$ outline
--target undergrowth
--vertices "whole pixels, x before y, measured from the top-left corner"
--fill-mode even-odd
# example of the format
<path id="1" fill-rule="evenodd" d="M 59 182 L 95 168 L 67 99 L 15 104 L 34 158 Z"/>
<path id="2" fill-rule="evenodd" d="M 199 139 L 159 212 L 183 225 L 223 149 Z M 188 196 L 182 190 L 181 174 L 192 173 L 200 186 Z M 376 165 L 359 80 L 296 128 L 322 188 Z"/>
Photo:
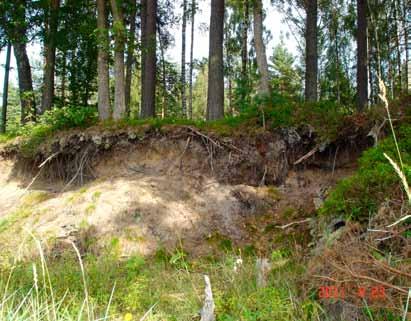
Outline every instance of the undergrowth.
<path id="1" fill-rule="evenodd" d="M 262 130 L 265 123 L 265 131 L 281 127 L 297 126 L 308 124 L 314 128 L 320 140 L 332 140 L 338 133 L 343 117 L 353 113 L 353 109 L 341 106 L 332 102 L 325 101 L 314 104 L 304 104 L 279 95 L 273 94 L 269 101 L 254 101 L 237 116 L 227 116 L 223 119 L 210 122 L 202 120 L 192 120 L 175 118 L 133 119 L 125 119 L 117 122 L 111 121 L 99 122 L 96 107 L 67 106 L 62 108 L 55 108 L 38 117 L 37 122 L 24 125 L 15 124 L 9 127 L 7 134 L 0 136 L 0 143 L 4 143 L 16 137 L 22 137 L 18 144 L 23 155 L 30 156 L 35 152 L 39 145 L 59 131 L 75 128 L 84 129 L 96 125 L 104 129 L 119 129 L 129 127 L 149 126 L 155 128 L 160 128 L 167 125 L 194 126 L 201 130 L 214 132 L 222 136 L 230 136 L 238 133 L 251 135 Z M 264 106 L 264 117 L 260 107 Z"/>
<path id="2" fill-rule="evenodd" d="M 398 153 L 394 139 L 390 137 L 382 141 L 375 147 L 364 152 L 358 162 L 359 167 L 354 175 L 341 181 L 332 191 L 320 210 L 320 214 L 336 216 L 342 216 L 356 221 L 365 222 L 375 213 L 383 202 L 395 199 L 405 200 L 407 197 L 403 190 L 397 174 L 392 166 L 385 157 L 384 153 L 398 162 Z M 411 164 L 411 124 L 403 124 L 396 129 L 399 149 L 404 164 L 402 169 L 409 182 L 411 178 L 411 166 L 406 164 Z"/>
<path id="3" fill-rule="evenodd" d="M 5 320 L 43 320 L 45 311 L 56 317 L 51 320 L 96 320 L 107 315 L 107 320 L 121 319 L 138 320 L 152 307 L 154 307 L 146 320 L 171 320 L 180 321 L 197 319 L 203 302 L 204 274 L 210 275 L 216 308 L 217 320 L 224 321 L 239 320 L 250 321 L 263 320 L 296 321 L 317 319 L 322 313 L 318 304 L 311 300 L 300 301 L 292 276 L 301 273 L 302 267 L 284 254 L 274 253 L 272 259 L 279 262 L 269 276 L 269 285 L 265 288 L 256 288 L 255 257 L 240 257 L 229 253 L 219 258 L 213 257 L 192 260 L 187 258 L 183 251 L 178 250 L 170 254 L 160 250 L 152 259 L 134 256 L 122 261 L 111 252 L 101 256 L 86 255 L 83 259 L 85 275 L 84 281 L 77 257 L 66 251 L 61 257 L 48 260 L 44 281 L 42 274 L 42 261 L 21 262 L 8 267 L 3 266 L 0 271 L 0 295 L 4 299 L 0 303 L 0 319 Z M 92 313 L 86 309 L 85 305 L 89 305 Z M 84 284 L 88 287 L 85 293 Z"/>

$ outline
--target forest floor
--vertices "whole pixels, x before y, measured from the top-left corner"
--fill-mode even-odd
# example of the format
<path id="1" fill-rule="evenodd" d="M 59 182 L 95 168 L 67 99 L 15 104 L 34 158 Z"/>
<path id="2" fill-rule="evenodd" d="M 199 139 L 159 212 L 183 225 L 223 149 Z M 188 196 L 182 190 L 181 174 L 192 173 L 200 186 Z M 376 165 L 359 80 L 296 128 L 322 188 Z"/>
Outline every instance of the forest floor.
<path id="1" fill-rule="evenodd" d="M 362 114 L 348 118 L 332 138 L 320 137 L 311 126 L 288 127 L 221 132 L 189 125 L 94 127 L 59 132 L 34 147 L 20 138 L 1 146 L 0 175 L 0 290 L 4 292 L 0 318 L 14 320 L 13 316 L 38 315 L 34 320 L 41 320 L 52 313 L 55 320 L 96 319 L 105 315 L 115 320 L 140 320 L 148 310 L 147 320 L 199 320 L 199 311 L 203 302 L 203 273 L 210 276 L 215 298 L 217 320 L 400 320 L 410 264 L 403 260 L 393 260 L 393 255 L 407 256 L 409 238 L 400 244 L 384 243 L 368 235 L 360 218 L 353 218 L 353 214 L 366 209 L 359 205 L 345 215 L 350 206 L 369 197 L 360 187 L 368 191 L 375 173 L 367 174 L 367 180 L 358 182 L 350 199 L 335 198 L 340 188 L 347 188 L 346 178 L 357 177 L 360 154 L 375 143 L 369 133 L 373 125 Z M 387 285 L 387 297 L 344 298 L 341 293 L 321 297 L 321 287 L 341 292 L 342 286 L 359 284 L 361 278 L 368 292 L 376 286 Z M 369 227 L 395 220 L 395 214 L 385 215 L 379 209 L 376 221 L 367 221 Z M 256 270 L 256 261 L 267 258 L 267 270 Z M 370 268 L 359 276 L 357 259 Z M 36 288 L 43 281 L 42 294 L 23 291 Z M 73 243 L 83 261 L 78 265 Z M 373 266 L 387 261 L 382 272 Z M 26 300 L 34 303 L 25 310 L 21 308 Z M 385 259 L 384 252 L 388 245 L 390 259 Z M 267 286 L 259 286 L 262 277 Z M 371 254 L 369 244 L 376 244 Z"/>

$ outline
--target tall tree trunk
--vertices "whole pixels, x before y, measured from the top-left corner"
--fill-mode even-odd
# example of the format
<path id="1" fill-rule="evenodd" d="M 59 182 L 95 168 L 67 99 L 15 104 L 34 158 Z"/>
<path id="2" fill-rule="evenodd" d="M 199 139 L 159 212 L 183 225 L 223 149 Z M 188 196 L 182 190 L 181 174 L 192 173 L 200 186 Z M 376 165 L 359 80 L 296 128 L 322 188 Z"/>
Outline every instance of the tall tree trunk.
<path id="1" fill-rule="evenodd" d="M 23 124 L 29 121 L 34 121 L 36 116 L 36 109 L 35 98 L 33 89 L 31 69 L 25 43 L 14 43 L 13 45 L 14 51 L 17 67 L 19 82 L 19 89 L 21 105 L 21 123 Z"/>
<path id="2" fill-rule="evenodd" d="M 400 1 L 396 0 L 394 2 L 394 14 L 395 32 L 396 54 L 397 65 L 397 69 L 398 77 L 396 82 L 396 94 L 400 94 L 402 91 L 402 68 L 401 55 L 400 34 L 400 21 L 399 23 L 400 11 L 399 7 L 400 5 Z"/>
<path id="3" fill-rule="evenodd" d="M 183 0 L 183 5 L 182 26 L 182 44 L 181 65 L 181 90 L 182 108 L 182 112 L 183 118 L 187 118 L 186 97 L 186 37 L 187 15 L 187 0 Z"/>
<path id="4" fill-rule="evenodd" d="M 11 44 L 9 41 L 7 45 L 6 58 L 4 75 L 3 92 L 3 97 L 2 108 L 0 128 L 0 133 L 4 133 L 6 132 L 7 120 L 7 114 L 8 98 L 9 76 L 10 67 L 11 53 Z"/>
<path id="5" fill-rule="evenodd" d="M 243 83 L 243 85 L 248 85 L 248 75 L 247 71 L 248 61 L 248 40 L 249 18 L 249 0 L 243 0 L 243 6 L 244 14 L 241 31 L 241 39 L 242 43 L 241 48 L 241 76 Z"/>
<path id="6" fill-rule="evenodd" d="M 99 116 L 100 120 L 106 120 L 111 118 L 110 101 L 109 73 L 109 52 L 108 54 L 109 47 L 109 43 L 107 23 L 108 18 L 107 14 L 107 10 L 105 0 L 97 0 L 97 11 L 98 13 L 97 18 L 98 34 L 99 36 L 98 43 L 98 106 Z"/>
<path id="7" fill-rule="evenodd" d="M 56 40 L 58 25 L 58 15 L 60 3 L 60 0 L 51 0 L 49 10 L 47 21 L 47 28 L 45 41 L 44 45 L 45 51 L 45 65 L 44 70 L 43 85 L 41 107 L 41 113 L 52 108 L 54 97 L 55 70 L 56 50 Z"/>
<path id="8" fill-rule="evenodd" d="M 132 4 L 132 9 L 130 15 L 130 27 L 128 43 L 127 48 L 126 69 L 125 88 L 125 96 L 126 112 L 126 116 L 129 117 L 130 115 L 131 90 L 132 73 L 133 65 L 135 60 L 134 58 L 134 54 L 136 38 L 136 20 L 137 6 L 135 0 L 133 0 L 131 6 Z"/>
<path id="9" fill-rule="evenodd" d="M 260 95 L 269 95 L 270 91 L 269 76 L 268 66 L 265 47 L 263 37 L 263 15 L 262 0 L 255 0 L 253 9 L 254 23 L 254 40 L 256 52 L 257 61 L 258 69 L 260 75 L 259 90 Z"/>
<path id="10" fill-rule="evenodd" d="M 122 10 L 120 3 L 116 0 L 111 0 L 111 6 L 113 15 L 114 27 L 114 38 L 115 42 L 114 57 L 114 68 L 115 86 L 113 115 L 113 119 L 118 120 L 124 118 L 126 114 L 125 91 L 125 68 L 124 59 L 125 37 L 125 32 L 123 15 Z"/>
<path id="11" fill-rule="evenodd" d="M 373 56 L 372 51 L 371 40 L 372 42 L 371 32 L 369 28 L 367 31 L 367 35 L 368 55 L 368 79 L 370 92 L 369 93 L 369 100 L 371 104 L 374 104 L 374 99 L 375 95 L 374 90 L 375 87 L 374 82 L 373 71 L 372 58 Z"/>
<path id="12" fill-rule="evenodd" d="M 26 7 L 26 0 L 18 0 L 13 3 L 20 9 L 16 10 L 18 16 L 14 22 L 13 20 L 14 28 L 14 37 L 12 44 L 16 61 L 18 76 L 20 101 L 21 103 L 21 123 L 23 124 L 29 121 L 35 121 L 37 112 L 36 107 L 35 97 L 33 89 L 33 85 L 31 69 L 26 47 L 26 13 L 25 15 Z"/>
<path id="13" fill-rule="evenodd" d="M 357 109 L 362 112 L 368 104 L 368 75 L 367 64 L 368 60 L 367 55 L 367 0 L 357 0 L 357 67 Z"/>
<path id="14" fill-rule="evenodd" d="M 404 35 L 405 51 L 405 70 L 404 77 L 405 89 L 406 93 L 410 93 L 411 88 L 410 80 L 411 81 L 410 75 L 411 71 L 409 68 L 409 33 L 407 19 L 407 15 L 409 11 L 408 2 L 407 0 L 403 0 L 402 9 L 402 27 Z"/>
<path id="15" fill-rule="evenodd" d="M 194 53 L 194 39 L 195 23 L 196 5 L 196 1 L 192 0 L 191 7 L 191 36 L 190 51 L 190 55 L 189 86 L 189 106 L 188 115 L 189 119 L 192 119 L 193 115 L 193 75 Z"/>
<path id="16" fill-rule="evenodd" d="M 207 111 L 206 116 L 207 120 L 216 120 L 224 117 L 224 78 L 223 55 L 224 16 L 224 8 L 225 0 L 211 0 L 210 34 L 209 35 L 209 61 L 208 80 Z"/>
<path id="17" fill-rule="evenodd" d="M 318 9 L 317 0 L 306 0 L 306 24 L 305 37 L 306 45 L 305 62 L 306 66 L 305 81 L 305 100 L 308 102 L 316 102 L 318 99 L 318 92 L 317 88 L 318 76 L 318 41 L 317 37 L 318 33 L 317 27 L 318 13 Z"/>
<path id="18" fill-rule="evenodd" d="M 142 55 L 142 87 L 141 110 L 141 117 L 146 118 L 155 117 L 155 101 L 156 79 L 156 24 L 157 0 L 142 0 Z"/>
<path id="19" fill-rule="evenodd" d="M 163 102 L 161 112 L 161 118 L 164 119 L 166 115 L 166 111 L 168 107 L 167 90 L 167 73 L 166 69 L 165 52 L 163 43 L 163 39 L 160 26 L 157 26 L 158 38 L 161 57 L 162 76 L 163 96 Z"/>
<path id="20" fill-rule="evenodd" d="M 63 58 L 62 66 L 61 85 L 61 100 L 62 106 L 65 106 L 66 94 L 66 69 L 67 65 L 66 56 L 66 51 L 65 51 L 61 54 L 63 55 L 62 60 Z"/>

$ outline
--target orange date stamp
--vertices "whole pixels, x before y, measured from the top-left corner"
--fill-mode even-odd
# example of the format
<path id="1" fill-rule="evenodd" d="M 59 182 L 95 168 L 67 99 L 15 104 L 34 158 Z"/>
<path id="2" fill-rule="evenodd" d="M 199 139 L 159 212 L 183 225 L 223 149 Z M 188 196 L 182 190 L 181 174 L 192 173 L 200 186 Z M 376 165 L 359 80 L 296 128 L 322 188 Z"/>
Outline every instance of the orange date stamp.
<path id="1" fill-rule="evenodd" d="M 363 299 L 378 300 L 382 300 L 386 299 L 386 294 L 385 287 L 381 286 L 368 287 L 362 286 L 358 286 L 354 291 L 354 295 L 359 298 Z M 318 290 L 318 295 L 320 299 L 344 299 L 348 297 L 347 291 L 344 287 L 332 286 L 320 286 Z"/>

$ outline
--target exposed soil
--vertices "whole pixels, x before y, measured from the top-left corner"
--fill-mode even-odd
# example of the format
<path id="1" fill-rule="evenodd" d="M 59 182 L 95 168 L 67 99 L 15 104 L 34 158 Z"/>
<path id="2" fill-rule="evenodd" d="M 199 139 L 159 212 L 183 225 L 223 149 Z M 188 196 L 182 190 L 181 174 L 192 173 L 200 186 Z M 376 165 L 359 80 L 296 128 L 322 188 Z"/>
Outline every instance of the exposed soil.
<path id="1" fill-rule="evenodd" d="M 269 251 L 279 234 L 290 233 L 296 228 L 309 231 L 308 218 L 322 202 L 328 189 L 339 180 L 352 172 L 356 156 L 369 142 L 361 131 L 362 139 L 326 144 L 296 167 L 293 163 L 315 147 L 314 135 L 305 129 L 291 129 L 260 133 L 252 136 L 239 135 L 231 138 L 222 138 L 211 133 L 206 134 L 189 127 L 169 127 L 160 131 L 151 129 L 137 132 L 129 129 L 113 131 L 100 131 L 94 128 L 82 133 L 74 131 L 62 134 L 43 145 L 31 159 L 21 158 L 14 148 L 3 149 L 0 180 L 0 218 L 9 225 L 0 235 L 3 249 L 13 250 L 21 242 L 21 233 L 28 230 L 53 245 L 63 240 L 73 240 L 80 243 L 91 237 L 98 242 L 87 241 L 84 250 L 96 250 L 118 239 L 123 256 L 133 253 L 152 254 L 160 247 L 170 249 L 180 245 L 193 255 L 211 254 L 218 244 L 226 242 L 238 246 L 252 245 L 259 251 Z M 297 224 L 282 228 L 291 221 Z"/>

